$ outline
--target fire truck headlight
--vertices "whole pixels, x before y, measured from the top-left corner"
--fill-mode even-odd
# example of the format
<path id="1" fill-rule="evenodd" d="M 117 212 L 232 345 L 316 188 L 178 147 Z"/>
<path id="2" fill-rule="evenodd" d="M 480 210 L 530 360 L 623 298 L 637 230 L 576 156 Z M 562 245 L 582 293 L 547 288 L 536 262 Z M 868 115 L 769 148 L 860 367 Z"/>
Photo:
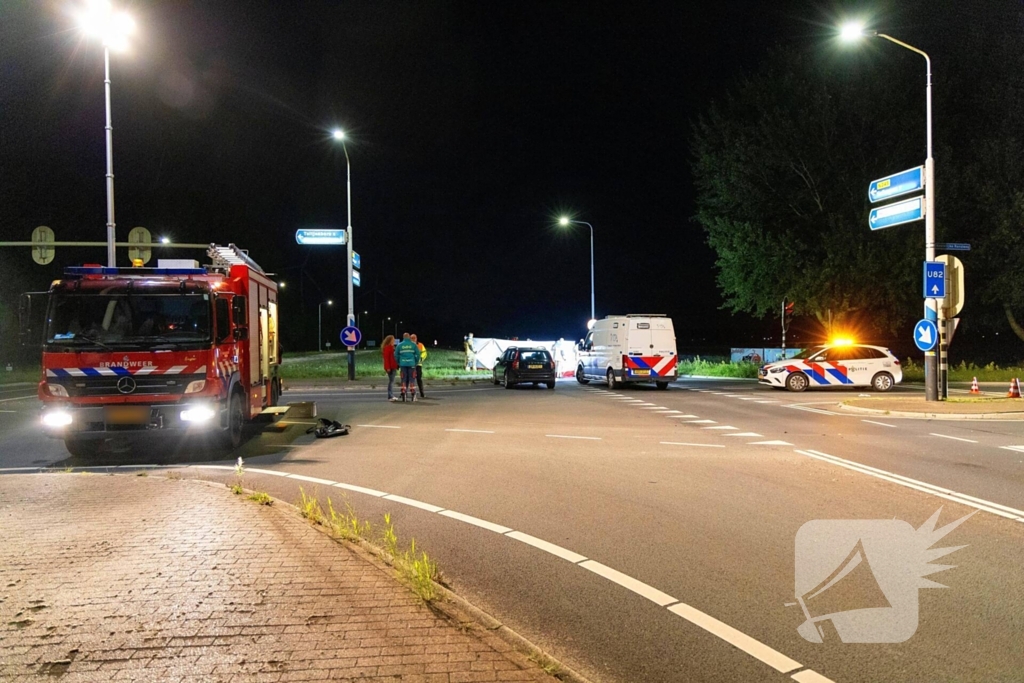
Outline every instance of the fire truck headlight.
<path id="1" fill-rule="evenodd" d="M 185 422 L 191 422 L 196 423 L 209 421 L 216 416 L 216 412 L 208 406 L 204 405 L 195 405 L 181 411 L 180 415 L 180 419 Z"/>
<path id="2" fill-rule="evenodd" d="M 198 380 L 189 383 L 185 389 L 184 394 L 190 394 L 200 392 L 204 390 L 206 382 L 205 380 Z"/>
<path id="3" fill-rule="evenodd" d="M 50 410 L 43 413 L 42 421 L 45 426 L 52 427 L 66 427 L 72 423 L 72 415 L 68 411 L 62 410 Z"/>
<path id="4" fill-rule="evenodd" d="M 47 384 L 49 392 L 52 396 L 65 398 L 69 397 L 68 391 L 63 385 L 57 384 Z"/>

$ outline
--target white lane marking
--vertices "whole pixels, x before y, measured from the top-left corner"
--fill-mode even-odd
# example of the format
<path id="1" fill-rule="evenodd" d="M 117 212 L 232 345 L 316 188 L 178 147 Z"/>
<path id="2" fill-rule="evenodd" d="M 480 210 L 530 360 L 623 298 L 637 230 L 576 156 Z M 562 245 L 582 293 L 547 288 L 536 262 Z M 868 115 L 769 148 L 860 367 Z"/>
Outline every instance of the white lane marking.
<path id="1" fill-rule="evenodd" d="M 680 415 L 665 415 L 671 419 L 686 419 L 697 418 L 700 416 L 689 414 L 684 414 Z"/>
<path id="2" fill-rule="evenodd" d="M 679 414 L 682 412 L 678 410 L 668 409 L 666 409 L 658 412 L 663 412 L 666 414 Z"/>
<path id="3" fill-rule="evenodd" d="M 273 476 L 287 477 L 290 475 L 288 473 L 275 470 L 262 469 L 256 468 L 246 468 L 245 471 L 251 473 L 255 473 L 268 475 Z"/>
<path id="4" fill-rule="evenodd" d="M 464 429 L 460 429 L 450 428 L 444 430 L 447 432 L 472 433 L 485 434 L 494 434 L 495 432 L 491 430 L 482 430 Z"/>
<path id="5" fill-rule="evenodd" d="M 734 395 L 730 392 L 710 392 L 714 394 L 712 395 L 729 396 Z"/>
<path id="6" fill-rule="evenodd" d="M 357 424 L 356 427 L 367 428 L 372 428 L 393 429 L 400 429 L 400 426 L 384 425 L 362 424 Z"/>
<path id="7" fill-rule="evenodd" d="M 932 436 L 954 440 L 970 443 L 978 443 L 978 441 L 964 438 L 935 433 L 929 434 Z"/>
<path id="8" fill-rule="evenodd" d="M 7 410 L 0 410 L 0 413 L 16 413 L 19 411 Z"/>
<path id="9" fill-rule="evenodd" d="M 727 430 L 725 431 L 733 430 L 737 430 L 737 428 L 730 426 L 714 426 L 710 427 L 704 427 L 701 429 L 708 430 Z"/>
<path id="10" fill-rule="evenodd" d="M 771 400 L 759 400 L 755 402 L 758 404 L 774 404 L 779 403 L 779 401 Z"/>
<path id="11" fill-rule="evenodd" d="M 340 483 L 334 483 L 335 487 L 356 492 L 362 493 L 376 497 L 381 498 L 387 495 L 385 492 L 350 484 Z"/>
<path id="12" fill-rule="evenodd" d="M 779 440 L 768 440 L 770 441 L 752 442 L 747 445 L 758 445 L 781 446 L 791 446 L 791 443 Z"/>
<path id="13" fill-rule="evenodd" d="M 415 500 L 392 494 L 388 494 L 383 496 L 384 499 L 389 500 L 436 513 L 443 511 L 445 508 Z"/>
<path id="14" fill-rule="evenodd" d="M 0 399 L 0 403 L 4 403 L 9 402 L 25 400 L 35 398 L 38 396 L 35 394 L 30 395 L 19 397 Z"/>
<path id="15" fill-rule="evenodd" d="M 746 397 L 742 396 L 741 396 L 736 397 L 740 400 L 749 401 L 755 401 L 759 399 L 755 396 Z"/>
<path id="16" fill-rule="evenodd" d="M 826 415 L 835 415 L 828 411 L 812 408 L 800 405 L 791 404 L 785 407 L 793 409 L 819 414 Z"/>
<path id="17" fill-rule="evenodd" d="M 665 445 L 688 446 L 701 447 L 705 447 L 724 448 L 724 445 L 718 444 L 691 443 L 685 442 L 667 442 L 663 441 L 659 444 Z"/>
<path id="18" fill-rule="evenodd" d="M 728 625 L 684 603 L 680 603 L 667 608 L 672 612 L 738 648 L 742 651 L 756 658 L 780 672 L 785 673 L 802 667 L 799 663 Z"/>
<path id="19" fill-rule="evenodd" d="M 601 437 L 583 436 L 565 435 L 549 434 L 544 435 L 549 438 L 577 439 L 584 440 L 601 440 Z"/>
<path id="20" fill-rule="evenodd" d="M 662 607 L 679 602 L 677 599 L 647 584 L 595 561 L 588 560 L 578 565 L 649 600 Z"/>
<path id="21" fill-rule="evenodd" d="M 791 678 L 799 683 L 834 683 L 834 681 L 823 676 L 812 670 L 808 669 L 792 675 Z"/>
<path id="22" fill-rule="evenodd" d="M 715 421 L 706 419 L 700 420 L 693 420 L 685 422 L 688 424 L 715 424 Z"/>
<path id="23" fill-rule="evenodd" d="M 575 564 L 585 561 L 587 558 L 569 550 L 543 540 L 518 531 L 513 531 L 504 535 L 507 537 L 515 539 L 566 560 Z"/>
<path id="24" fill-rule="evenodd" d="M 992 513 L 1006 518 L 1024 522 L 1024 511 L 983 499 L 978 498 L 897 474 L 851 461 L 814 450 L 795 450 L 799 454 L 817 459 L 897 484 L 909 488 Z"/>
<path id="25" fill-rule="evenodd" d="M 513 529 L 461 513 L 449 510 L 444 510 L 438 513 L 438 514 L 489 530 L 493 531 L 500 534 L 506 534 Z"/>
<path id="26" fill-rule="evenodd" d="M 892 428 L 897 427 L 894 425 L 864 419 L 862 422 L 875 425 Z"/>
<path id="27" fill-rule="evenodd" d="M 638 404 L 637 405 L 636 403 L 637 407 L 646 406 L 655 406 L 655 404 L 653 403 L 646 402 L 642 402 Z"/>
<path id="28" fill-rule="evenodd" d="M 647 410 L 661 411 L 666 409 L 666 407 L 662 406 L 651 406 L 647 407 L 642 407 L 642 409 Z"/>
<path id="29" fill-rule="evenodd" d="M 762 437 L 762 435 L 757 433 L 751 432 L 741 432 L 737 433 L 733 433 L 722 435 L 728 437 Z"/>
<path id="30" fill-rule="evenodd" d="M 744 652 L 785 673 L 801 668 L 800 664 L 720 621 L 682 602 L 678 602 L 667 607 L 672 612 L 731 644 Z M 668 596 L 641 582 L 595 562 L 588 570 L 650 599 L 654 596 Z M 510 531 L 504 535 L 576 564 L 586 562 L 587 558 L 562 547 L 518 531 Z M 364 493 L 378 497 L 385 496 L 397 502 L 408 502 L 424 506 L 428 504 L 345 483 L 335 482 L 332 486 Z M 437 506 L 429 506 L 437 509 L 438 513 L 455 519 L 477 525 L 484 520 L 456 514 L 445 514 L 453 512 Z M 234 471 L 234 466 L 213 465 L 188 465 L 184 467 L 167 466 L 174 469 L 204 469 Z M 285 472 L 257 469 L 250 469 L 249 471 L 284 477 L 295 476 Z M 117 469 L 121 466 L 76 468 L 80 470 L 99 469 Z M 635 589 L 641 586 L 653 592 L 649 594 L 641 593 Z M 4 468 L 9 469 L 43 469 L 39 468 Z M 597 566 L 608 571 L 596 571 Z M 815 683 L 823 683 L 822 681 L 808 679 Z M 613 572 L 618 581 L 609 576 Z M 140 466 L 122 466 L 134 469 Z M 496 529 L 505 527 L 493 525 Z M 824 678 L 824 683 L 832 682 Z"/>
<path id="31" fill-rule="evenodd" d="M 318 478 L 295 474 L 288 474 L 287 477 L 293 479 L 297 479 L 303 481 L 319 484 L 327 486 L 333 486 L 334 482 L 331 480 L 329 480 Z"/>
<path id="32" fill-rule="evenodd" d="M 1017 452 L 1024 452 L 1024 445 L 1016 445 L 1012 446 L 1007 446 L 999 447 L 1002 449 L 1009 450 Z"/>

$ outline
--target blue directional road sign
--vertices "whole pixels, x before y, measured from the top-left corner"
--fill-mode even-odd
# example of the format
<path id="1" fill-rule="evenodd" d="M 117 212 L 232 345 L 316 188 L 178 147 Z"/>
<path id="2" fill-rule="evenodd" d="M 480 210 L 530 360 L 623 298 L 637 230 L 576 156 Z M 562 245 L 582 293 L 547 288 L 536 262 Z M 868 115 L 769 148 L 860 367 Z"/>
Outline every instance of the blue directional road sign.
<path id="1" fill-rule="evenodd" d="M 345 245 L 347 242 L 347 234 L 345 229 L 300 229 L 296 231 L 295 239 L 297 243 L 301 245 Z"/>
<path id="2" fill-rule="evenodd" d="M 938 339 L 938 333 L 937 328 L 934 322 L 926 319 L 922 319 L 915 325 L 914 340 L 915 344 L 920 350 L 925 352 L 930 351 L 936 346 Z"/>
<path id="3" fill-rule="evenodd" d="M 353 285 L 359 287 L 357 286 L 361 286 L 361 273 L 357 270 L 353 270 Z"/>
<path id="4" fill-rule="evenodd" d="M 920 166 L 869 183 L 868 196 L 871 203 L 875 203 L 921 190 L 924 185 L 924 167 Z"/>
<path id="5" fill-rule="evenodd" d="M 924 298 L 945 298 L 946 292 L 946 264 L 938 261 L 932 262 L 924 261 L 924 281 L 923 292 Z"/>
<path id="6" fill-rule="evenodd" d="M 912 199 L 899 202 L 872 209 L 869 215 L 869 226 L 872 230 L 876 230 L 919 220 L 924 217 L 924 206 L 922 197 L 917 197 Z"/>
<path id="7" fill-rule="evenodd" d="M 357 269 L 361 268 L 361 259 L 358 253 L 353 251 L 352 255 L 353 263 L 353 267 Z"/>
<path id="8" fill-rule="evenodd" d="M 342 344 L 351 347 L 357 346 L 361 340 L 361 332 L 356 326 L 347 326 L 341 331 L 340 338 Z"/>

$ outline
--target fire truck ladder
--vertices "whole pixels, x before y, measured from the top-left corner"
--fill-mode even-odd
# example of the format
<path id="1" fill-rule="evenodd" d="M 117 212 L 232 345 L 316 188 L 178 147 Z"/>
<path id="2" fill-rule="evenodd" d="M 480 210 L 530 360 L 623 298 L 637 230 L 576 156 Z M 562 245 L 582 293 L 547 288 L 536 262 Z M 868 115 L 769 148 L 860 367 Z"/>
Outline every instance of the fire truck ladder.
<path id="1" fill-rule="evenodd" d="M 245 251 L 239 248 L 231 242 L 228 246 L 210 245 L 207 254 L 215 267 L 219 267 L 228 268 L 234 265 L 245 265 L 261 274 L 266 274 L 263 270 L 256 262 L 251 259 Z"/>

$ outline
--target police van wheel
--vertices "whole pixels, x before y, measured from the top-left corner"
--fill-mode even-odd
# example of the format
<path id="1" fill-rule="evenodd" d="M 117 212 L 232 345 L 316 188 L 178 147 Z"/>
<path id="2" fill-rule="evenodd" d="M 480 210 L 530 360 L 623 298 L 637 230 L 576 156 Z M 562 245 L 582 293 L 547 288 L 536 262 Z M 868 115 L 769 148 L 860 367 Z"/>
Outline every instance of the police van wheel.
<path id="1" fill-rule="evenodd" d="M 790 374 L 786 381 L 786 388 L 791 391 L 798 392 L 803 392 L 809 387 L 809 379 L 803 372 L 795 372 Z"/>
<path id="2" fill-rule="evenodd" d="M 610 368 L 607 372 L 607 383 L 609 389 L 613 389 L 617 388 L 618 384 L 615 377 L 614 371 Z"/>
<path id="3" fill-rule="evenodd" d="M 588 384 L 589 380 L 584 377 L 583 365 L 577 367 L 576 378 L 579 384 L 584 385 Z"/>
<path id="4" fill-rule="evenodd" d="M 880 392 L 888 392 L 894 387 L 894 381 L 893 376 L 886 372 L 879 372 L 872 379 L 871 385 L 874 390 Z"/>
<path id="5" fill-rule="evenodd" d="M 656 382 L 656 385 L 657 389 L 662 390 L 667 390 L 669 383 L 667 382 Z"/>

